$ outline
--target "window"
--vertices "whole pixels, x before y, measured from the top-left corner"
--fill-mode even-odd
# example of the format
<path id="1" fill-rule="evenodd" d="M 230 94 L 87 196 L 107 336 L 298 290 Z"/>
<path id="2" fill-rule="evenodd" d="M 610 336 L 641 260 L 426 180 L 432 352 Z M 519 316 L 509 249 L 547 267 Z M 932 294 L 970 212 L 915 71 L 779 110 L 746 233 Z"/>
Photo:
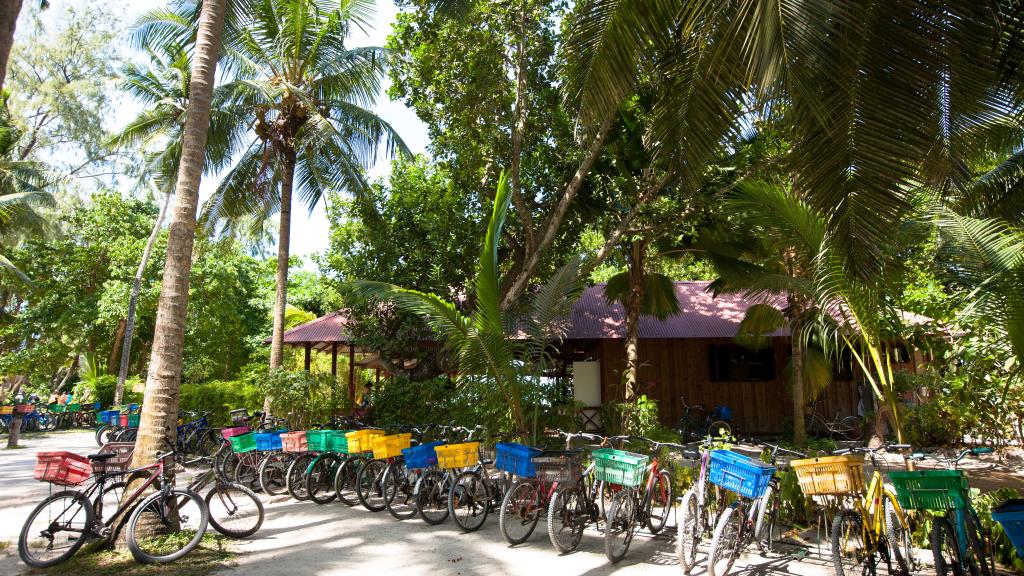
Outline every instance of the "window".
<path id="1" fill-rule="evenodd" d="M 768 381 L 775 379 L 775 360 L 774 349 L 770 347 L 755 351 L 740 346 L 724 345 L 711 345 L 709 349 L 709 358 L 710 380 L 714 382 L 745 381 Z"/>

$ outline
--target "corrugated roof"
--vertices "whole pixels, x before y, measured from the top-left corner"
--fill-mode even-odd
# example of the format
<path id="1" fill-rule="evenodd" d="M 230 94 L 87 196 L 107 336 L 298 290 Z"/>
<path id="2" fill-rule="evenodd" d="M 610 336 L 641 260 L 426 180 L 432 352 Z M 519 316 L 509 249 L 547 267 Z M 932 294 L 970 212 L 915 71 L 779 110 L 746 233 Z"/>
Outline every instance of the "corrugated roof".
<path id="1" fill-rule="evenodd" d="M 285 331 L 284 336 L 284 344 L 292 346 L 296 346 L 311 343 L 318 349 L 328 349 L 331 343 L 340 343 L 349 344 L 350 338 L 347 329 L 348 318 L 340 311 L 335 311 Z M 269 338 L 263 342 L 270 343 Z"/>
<path id="2" fill-rule="evenodd" d="M 640 338 L 733 338 L 747 309 L 756 303 L 740 295 L 728 294 L 714 298 L 706 289 L 710 283 L 705 281 L 674 282 L 676 294 L 681 312 L 662 321 L 652 317 L 642 316 L 639 327 Z M 625 311 L 621 303 L 608 304 L 604 296 L 604 283 L 587 288 L 573 307 L 571 315 L 572 325 L 565 339 L 620 339 L 625 337 Z M 775 331 L 772 336 L 788 336 L 788 329 Z"/>

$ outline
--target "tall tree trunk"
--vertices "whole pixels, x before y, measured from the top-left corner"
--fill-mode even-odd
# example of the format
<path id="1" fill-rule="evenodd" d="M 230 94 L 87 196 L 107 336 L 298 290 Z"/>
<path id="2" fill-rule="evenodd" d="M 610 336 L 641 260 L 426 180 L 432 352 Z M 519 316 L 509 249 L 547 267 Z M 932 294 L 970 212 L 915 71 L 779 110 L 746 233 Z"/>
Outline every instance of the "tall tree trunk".
<path id="1" fill-rule="evenodd" d="M 4 0 L 0 2 L 0 89 L 1 91 L 5 83 L 8 63 L 14 39 L 16 24 L 22 5 L 22 0 Z"/>
<path id="2" fill-rule="evenodd" d="M 182 154 L 178 169 L 173 219 L 170 225 L 161 293 L 159 298 L 154 337 L 139 428 L 133 458 L 133 466 L 140 466 L 154 462 L 157 453 L 174 445 L 176 423 L 178 414 L 183 348 L 199 189 L 204 163 L 217 59 L 220 51 L 226 4 L 226 0 L 203 0 L 195 46 L 188 106 L 183 134 Z"/>
<path id="3" fill-rule="evenodd" d="M 15 411 L 9 424 L 8 441 L 7 448 L 17 448 L 20 436 L 20 431 L 24 416 L 22 413 Z M 16 384 L 12 387 L 10 395 L 13 400 L 16 397 L 21 387 L 23 376 L 17 376 Z"/>
<path id="4" fill-rule="evenodd" d="M 533 250 L 535 242 L 531 210 L 524 199 L 521 188 L 521 164 L 523 139 L 527 114 L 526 98 L 527 82 L 526 40 L 527 28 L 527 0 L 521 0 L 521 10 L 519 26 L 519 37 L 517 43 L 517 54 L 515 112 L 515 122 L 511 137 L 510 185 L 512 198 L 524 231 L 524 241 L 526 254 Z"/>
<path id="5" fill-rule="evenodd" d="M 170 202 L 171 194 L 166 194 L 160 212 L 145 246 L 141 261 L 134 278 L 127 314 L 126 327 L 123 337 L 122 352 L 118 378 L 115 390 L 114 405 L 120 405 L 123 397 L 124 387 L 129 367 L 131 348 L 137 312 L 138 297 L 141 289 L 141 281 L 151 255 L 154 244 L 161 228 Z"/>
<path id="6" fill-rule="evenodd" d="M 639 324 L 644 293 L 644 252 L 646 248 L 646 243 L 640 240 L 634 240 L 630 245 L 629 272 L 629 290 L 625 301 L 626 315 L 625 355 L 626 359 L 624 375 L 624 399 L 627 405 L 623 413 L 622 429 L 624 434 L 628 434 L 633 406 L 637 389 L 639 362 Z"/>
<path id="7" fill-rule="evenodd" d="M 284 326 L 286 313 L 290 247 L 290 227 L 294 169 L 296 162 L 296 151 L 290 147 L 285 147 L 280 151 L 281 161 L 281 175 L 282 181 L 276 279 L 276 292 L 273 319 L 273 325 L 270 360 L 270 371 L 280 368 L 284 355 Z M 270 412 L 272 398 L 268 395 L 265 399 L 264 412 Z"/>
<path id="8" fill-rule="evenodd" d="M 70 381 L 72 375 L 76 372 L 80 359 L 80 355 L 76 353 L 73 357 L 70 365 L 66 373 L 57 387 L 52 394 L 60 394 L 61 392 Z"/>
<path id="9" fill-rule="evenodd" d="M 806 442 L 806 432 L 804 388 L 805 377 L 804 372 L 804 342 L 800 335 L 803 328 L 801 316 L 798 314 L 790 318 L 792 363 L 793 369 L 792 397 L 793 403 L 793 439 L 795 444 L 799 446 Z"/>
<path id="10" fill-rule="evenodd" d="M 113 374 L 119 363 L 119 355 L 122 349 L 123 339 L 126 331 L 127 319 L 122 319 L 118 321 L 118 325 L 113 339 L 111 353 L 108 359 L 106 370 L 106 374 Z"/>

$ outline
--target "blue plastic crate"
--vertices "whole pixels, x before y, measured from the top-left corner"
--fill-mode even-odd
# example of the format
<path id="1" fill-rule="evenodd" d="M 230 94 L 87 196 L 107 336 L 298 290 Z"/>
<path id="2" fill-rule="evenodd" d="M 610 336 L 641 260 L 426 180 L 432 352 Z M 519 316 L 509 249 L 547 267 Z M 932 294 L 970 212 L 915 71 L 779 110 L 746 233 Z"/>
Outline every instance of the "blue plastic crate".
<path id="1" fill-rule="evenodd" d="M 1024 499 L 1011 499 L 992 509 L 991 515 L 993 519 L 1000 523 L 1004 531 L 1014 546 L 1019 556 L 1024 559 Z"/>
<path id="2" fill-rule="evenodd" d="M 732 409 L 727 406 L 722 405 L 714 407 L 713 414 L 714 418 L 728 422 L 731 421 L 732 415 Z"/>
<path id="3" fill-rule="evenodd" d="M 120 412 L 116 410 L 101 411 L 101 421 L 108 424 L 113 424 L 118 425 L 119 423 Z"/>
<path id="4" fill-rule="evenodd" d="M 285 431 L 272 431 L 270 432 L 253 433 L 256 443 L 256 450 L 261 451 L 282 450 L 282 445 L 281 434 Z"/>
<path id="5" fill-rule="evenodd" d="M 543 450 L 516 443 L 497 443 L 495 447 L 496 451 L 495 468 L 525 478 L 531 478 L 537 475 L 532 461 L 533 457 L 540 454 Z"/>
<path id="6" fill-rule="evenodd" d="M 405 466 L 410 469 L 419 469 L 426 468 L 437 465 L 438 461 L 434 447 L 445 444 L 442 442 L 430 442 L 403 449 L 401 451 L 404 458 Z"/>
<path id="7" fill-rule="evenodd" d="M 755 499 L 763 495 L 776 468 L 737 453 L 726 450 L 713 450 L 711 454 L 709 469 L 709 482 L 735 492 L 741 496 L 748 498 Z"/>

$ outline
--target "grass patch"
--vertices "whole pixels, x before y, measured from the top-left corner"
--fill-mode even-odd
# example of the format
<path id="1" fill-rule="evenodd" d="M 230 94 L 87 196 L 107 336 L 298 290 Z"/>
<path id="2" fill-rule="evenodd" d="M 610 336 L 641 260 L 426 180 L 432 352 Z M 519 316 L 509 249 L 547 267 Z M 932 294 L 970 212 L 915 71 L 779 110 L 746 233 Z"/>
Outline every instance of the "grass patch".
<path id="1" fill-rule="evenodd" d="M 86 546 L 68 561 L 46 570 L 30 569 L 22 574 L 28 575 L 43 574 L 59 576 L 107 576 L 113 574 L 120 576 L 160 576 L 164 575 L 185 576 L 204 576 L 234 565 L 234 554 L 229 545 L 229 540 L 221 536 L 207 533 L 203 538 L 198 547 L 176 562 L 146 565 L 137 563 L 126 546 L 115 549 L 90 550 L 90 546 Z"/>
<path id="2" fill-rule="evenodd" d="M 4 554 L 8 553 L 11 549 L 11 542 L 7 540 L 0 540 L 0 554 Z"/>

